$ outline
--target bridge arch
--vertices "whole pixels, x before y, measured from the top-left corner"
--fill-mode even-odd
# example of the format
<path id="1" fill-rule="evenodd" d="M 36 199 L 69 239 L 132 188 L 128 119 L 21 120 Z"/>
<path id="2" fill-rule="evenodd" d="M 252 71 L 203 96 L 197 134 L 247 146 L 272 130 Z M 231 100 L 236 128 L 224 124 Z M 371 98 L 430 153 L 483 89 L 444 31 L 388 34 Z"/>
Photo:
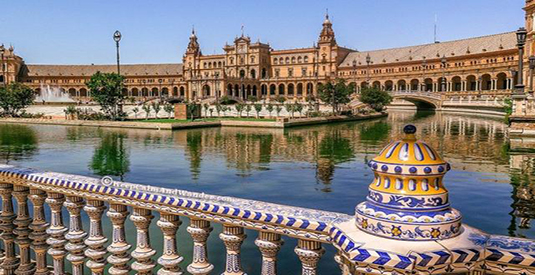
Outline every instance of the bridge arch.
<path id="1" fill-rule="evenodd" d="M 440 97 L 434 96 L 428 93 L 410 93 L 403 92 L 399 93 L 393 93 L 393 99 L 399 99 L 407 101 L 414 104 L 418 110 L 436 110 L 441 108 L 442 102 Z"/>

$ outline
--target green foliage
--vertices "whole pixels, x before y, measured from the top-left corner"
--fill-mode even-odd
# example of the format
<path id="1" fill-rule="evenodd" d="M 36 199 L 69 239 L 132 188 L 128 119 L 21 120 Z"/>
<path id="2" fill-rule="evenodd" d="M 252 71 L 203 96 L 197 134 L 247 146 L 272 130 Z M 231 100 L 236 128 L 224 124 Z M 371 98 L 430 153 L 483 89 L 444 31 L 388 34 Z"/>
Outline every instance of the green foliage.
<path id="1" fill-rule="evenodd" d="M 243 116 L 242 115 L 242 113 L 245 107 L 245 105 L 241 103 L 237 103 L 235 106 L 235 108 L 238 113 L 239 117 Z"/>
<path id="2" fill-rule="evenodd" d="M 277 105 L 275 108 L 276 114 L 277 116 L 277 118 L 282 110 L 282 106 L 281 105 Z"/>
<path id="3" fill-rule="evenodd" d="M 19 112 L 27 107 L 32 104 L 35 97 L 35 93 L 27 86 L 23 84 L 17 82 L 13 82 L 5 87 L 4 86 L 0 87 L 0 106 L 3 110 L 4 115 L 11 116 L 17 116 Z"/>
<path id="4" fill-rule="evenodd" d="M 331 105 L 333 109 L 333 113 L 336 114 L 340 111 L 340 106 L 349 103 L 351 99 L 350 97 L 355 91 L 355 85 L 346 85 L 345 80 L 343 79 L 336 79 L 334 83 L 329 81 L 327 84 L 318 86 L 318 94 L 320 99 L 325 103 Z"/>
<path id="5" fill-rule="evenodd" d="M 172 118 L 172 114 L 174 111 L 174 106 L 171 104 L 165 104 L 164 106 L 164 110 L 168 115 L 169 118 Z"/>
<path id="6" fill-rule="evenodd" d="M 209 110 L 210 105 L 208 103 L 204 103 L 203 105 L 204 113 L 205 113 L 205 117 L 209 116 L 207 114 Z"/>
<path id="7" fill-rule="evenodd" d="M 280 103 L 283 104 L 286 100 L 286 98 L 284 97 L 277 96 L 275 100 Z"/>
<path id="8" fill-rule="evenodd" d="M 505 98 L 503 102 L 504 106 L 504 108 L 503 106 L 506 115 L 505 116 L 505 123 L 509 124 L 509 118 L 513 111 L 513 107 L 512 109 L 513 104 L 512 99 L 508 98 Z"/>
<path id="9" fill-rule="evenodd" d="M 147 120 L 149 116 L 151 111 L 151 106 L 147 104 L 144 104 L 143 103 L 142 108 L 146 113 L 146 118 Z"/>
<path id="10" fill-rule="evenodd" d="M 293 117 L 294 109 L 294 105 L 291 103 L 287 103 L 289 104 L 285 104 L 284 106 L 286 110 L 290 115 L 290 117 Z"/>
<path id="11" fill-rule="evenodd" d="M 121 117 L 121 105 L 124 103 L 125 97 L 122 92 L 124 77 L 115 73 L 104 73 L 98 72 L 93 74 L 90 80 L 86 84 L 89 89 L 90 88 L 92 100 L 98 103 L 101 107 L 102 111 L 112 119 L 116 120 Z"/>
<path id="12" fill-rule="evenodd" d="M 216 111 L 218 115 L 219 118 L 221 112 L 223 111 L 224 107 L 225 106 L 222 106 L 219 102 L 215 104 Z"/>
<path id="13" fill-rule="evenodd" d="M 250 104 L 248 104 L 245 106 L 245 110 L 248 117 L 250 112 L 251 112 L 252 108 Z"/>
<path id="14" fill-rule="evenodd" d="M 189 118 L 191 118 L 191 120 L 194 120 L 197 113 L 197 110 L 199 105 L 193 102 L 187 104 L 187 111 L 189 115 Z"/>
<path id="15" fill-rule="evenodd" d="M 363 88 L 360 95 L 360 101 L 363 103 L 367 104 L 376 111 L 380 112 L 381 111 L 383 110 L 385 106 L 389 104 L 392 100 L 392 97 L 388 92 L 380 90 L 377 88 Z"/>
<path id="16" fill-rule="evenodd" d="M 155 112 L 155 117 L 158 118 L 158 114 L 161 109 L 161 106 L 159 102 L 154 102 L 150 105 L 152 105 L 152 108 Z"/>
<path id="17" fill-rule="evenodd" d="M 221 97 L 220 96 L 219 103 L 223 105 L 228 105 L 234 103 L 235 101 L 231 99 L 227 96 L 226 95 Z"/>
<path id="18" fill-rule="evenodd" d="M 260 112 L 262 111 L 263 105 L 258 103 L 256 103 L 255 105 L 254 103 L 254 108 L 256 112 L 257 117 L 258 117 Z"/>
<path id="19" fill-rule="evenodd" d="M 253 102 L 253 103 L 258 101 L 258 98 L 255 96 L 248 96 L 247 100 L 251 102 Z"/>
<path id="20" fill-rule="evenodd" d="M 271 114 L 272 113 L 274 109 L 274 105 L 270 103 L 268 104 L 267 104 L 266 109 L 268 112 L 270 116 Z"/>
<path id="21" fill-rule="evenodd" d="M 301 115 L 302 115 L 303 109 L 304 108 L 303 104 L 302 104 L 298 102 L 296 103 L 295 103 L 293 108 L 295 112 L 297 112 Z"/>
<path id="22" fill-rule="evenodd" d="M 137 118 L 137 113 L 140 111 L 138 107 L 134 107 L 132 111 L 133 111 L 135 118 Z"/>

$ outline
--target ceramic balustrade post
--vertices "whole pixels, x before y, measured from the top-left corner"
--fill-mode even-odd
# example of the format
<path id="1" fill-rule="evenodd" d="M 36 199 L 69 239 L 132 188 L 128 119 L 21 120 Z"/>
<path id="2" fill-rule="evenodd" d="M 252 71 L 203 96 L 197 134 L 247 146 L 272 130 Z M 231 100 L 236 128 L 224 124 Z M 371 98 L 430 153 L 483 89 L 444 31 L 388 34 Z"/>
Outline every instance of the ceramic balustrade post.
<path id="1" fill-rule="evenodd" d="M 226 256 L 226 267 L 225 271 L 223 275 L 232 275 L 236 274 L 238 275 L 245 274 L 242 269 L 241 265 L 240 252 L 241 246 L 246 237 L 243 227 L 230 226 L 224 225 L 223 228 L 223 232 L 219 236 L 222 241 L 223 241 L 227 251 Z"/>
<path id="2" fill-rule="evenodd" d="M 321 243 L 314 241 L 305 240 L 299 239 L 298 244 L 294 251 L 299 258 L 302 264 L 302 275 L 317 275 L 317 265 L 320 259 L 325 251 L 322 247 Z"/>
<path id="3" fill-rule="evenodd" d="M 341 252 L 338 252 L 337 255 L 335 255 L 334 259 L 338 264 L 340 268 L 341 272 L 341 275 L 349 275 L 353 274 L 351 272 L 350 266 L 343 256 L 342 257 Z"/>
<path id="4" fill-rule="evenodd" d="M 130 219 L 134 224 L 136 228 L 137 232 L 137 236 L 136 247 L 134 251 L 132 251 L 131 255 L 136 261 L 132 264 L 131 268 L 137 271 L 140 275 L 148 274 L 152 274 L 152 271 L 156 265 L 152 258 L 157 252 L 151 247 L 150 242 L 149 228 L 151 221 L 154 217 L 149 209 L 133 208 L 133 213 L 130 217 Z"/>
<path id="5" fill-rule="evenodd" d="M 28 203 L 29 188 L 24 186 L 15 185 L 13 195 L 17 203 L 17 216 L 13 223 L 17 226 L 14 230 L 16 237 L 15 242 L 19 249 L 19 259 L 20 263 L 18 267 L 15 271 L 15 274 L 19 275 L 34 274 L 35 270 L 35 263 L 32 262 L 31 258 L 30 249 L 31 241 L 29 237 L 31 230 L 29 226 L 32 221 L 32 219 L 29 214 Z"/>
<path id="6" fill-rule="evenodd" d="M 197 219 L 191 219 L 190 224 L 187 228 L 188 233 L 190 234 L 194 242 L 192 263 L 187 267 L 187 271 L 192 274 L 197 275 L 204 275 L 209 274 L 213 270 L 214 266 L 210 263 L 209 263 L 207 251 L 207 245 L 206 243 L 210 233 L 213 229 L 208 221 Z"/>
<path id="7" fill-rule="evenodd" d="M 165 214 L 161 213 L 160 219 L 157 221 L 157 225 L 161 228 L 164 236 L 163 245 L 163 251 L 162 256 L 158 259 L 158 263 L 164 267 L 158 271 L 158 275 L 179 275 L 183 273 L 178 265 L 183 261 L 183 257 L 178 254 L 176 240 L 176 233 L 181 223 L 178 216 L 170 214 Z"/>
<path id="8" fill-rule="evenodd" d="M 99 275 L 104 274 L 104 270 L 106 263 L 106 259 L 105 257 L 107 252 L 105 246 L 107 239 L 103 234 L 102 223 L 102 216 L 106 208 L 103 201 L 95 200 L 88 200 L 84 210 L 88 214 L 90 222 L 89 225 L 90 225 L 88 237 L 84 242 L 89 248 L 85 251 L 85 256 L 89 258 L 85 265 L 91 270 L 93 275 Z"/>
<path id="9" fill-rule="evenodd" d="M 46 194 L 44 191 L 37 189 L 30 189 L 30 193 L 29 198 L 33 205 L 33 218 L 32 222 L 29 226 L 31 230 L 29 237 L 32 241 L 31 247 L 35 254 L 36 269 L 34 275 L 46 275 L 50 274 L 47 263 L 46 252 L 48 248 L 46 241 L 48 237 L 46 230 L 50 224 L 46 220 L 44 204 L 46 198 Z"/>
<path id="10" fill-rule="evenodd" d="M 68 241 L 64 248 L 70 253 L 65 257 L 72 265 L 72 275 L 79 275 L 83 274 L 85 256 L 83 250 L 87 247 L 84 243 L 84 239 L 87 235 L 82 226 L 81 212 L 85 204 L 83 197 L 67 196 L 64 206 L 69 213 L 69 230 L 65 237 Z"/>
<path id="11" fill-rule="evenodd" d="M 127 251 L 131 248 L 131 245 L 127 243 L 124 224 L 128 215 L 127 206 L 118 204 L 110 204 L 110 207 L 107 213 L 107 215 L 111 221 L 112 225 L 112 244 L 106 249 L 112 254 L 106 260 L 112 265 L 109 269 L 108 272 L 113 275 L 126 275 L 130 270 L 128 263 L 131 258 Z"/>
<path id="12" fill-rule="evenodd" d="M 2 232 L 0 236 L 3 242 L 5 251 L 4 258 L 1 267 L 5 274 L 13 274 L 19 264 L 19 260 L 15 254 L 15 236 L 13 233 L 15 226 L 13 222 L 15 220 L 16 214 L 14 213 L 12 197 L 13 186 L 10 184 L 0 183 L 0 195 L 2 198 L 2 210 L 0 216 L 0 228 Z"/>
<path id="13" fill-rule="evenodd" d="M 281 237 L 281 235 L 273 233 L 260 231 L 258 237 L 255 241 L 255 243 L 258 247 L 262 255 L 262 260 L 261 275 L 277 275 L 277 255 L 283 244 Z"/>
<path id="14" fill-rule="evenodd" d="M 63 194 L 51 192 L 49 192 L 45 202 L 50 206 L 51 211 L 50 226 L 45 232 L 51 236 L 46 241 L 49 246 L 48 253 L 53 258 L 53 275 L 65 275 L 64 262 L 67 252 L 65 248 L 66 240 L 64 234 L 69 230 L 64 226 L 63 219 L 62 208 L 65 198 Z"/>

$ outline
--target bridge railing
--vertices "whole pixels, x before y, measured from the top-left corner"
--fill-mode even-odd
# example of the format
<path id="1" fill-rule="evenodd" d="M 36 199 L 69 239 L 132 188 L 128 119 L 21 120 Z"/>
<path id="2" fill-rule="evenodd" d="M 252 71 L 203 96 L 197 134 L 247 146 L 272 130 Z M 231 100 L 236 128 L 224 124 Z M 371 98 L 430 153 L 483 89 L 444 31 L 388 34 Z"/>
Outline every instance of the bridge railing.
<path id="1" fill-rule="evenodd" d="M 190 274 L 209 274 L 214 267 L 208 259 L 208 238 L 213 231 L 212 223 L 219 223 L 224 227 L 219 237 L 226 248 L 226 265 L 224 274 L 244 274 L 240 262 L 240 248 L 246 237 L 245 228 L 259 231 L 258 238 L 254 241 L 262 256 L 261 274 L 276 274 L 277 253 L 282 248 L 282 234 L 298 240 L 294 250 L 301 262 L 302 274 L 316 274 L 317 265 L 324 252 L 323 244 L 329 243 L 332 223 L 351 219 L 348 215 L 242 199 L 120 182 L 114 182 L 107 178 L 101 180 L 85 177 L 0 166 L 0 195 L 2 199 L 2 210 L 0 216 L 0 238 L 5 246 L 0 256 L 0 268 L 4 274 L 83 274 L 84 266 L 90 269 L 92 274 L 125 274 L 134 271 L 138 274 L 153 274 L 156 269 L 158 274 L 182 274 L 179 265 L 183 260 L 177 249 L 177 231 L 184 216 L 190 220 L 187 230 L 193 241 L 192 262 L 186 267 Z M 151 244 L 149 228 L 157 211 L 160 218 L 156 223 L 163 233 L 163 252 L 155 262 L 154 257 L 158 253 Z M 134 223 L 136 233 L 136 243 L 127 243 L 125 225 L 126 218 Z M 84 210 L 89 217 L 89 231 L 83 230 L 81 214 Z M 104 236 L 103 223 L 107 219 L 112 224 L 112 235 Z M 69 214 L 69 224 L 64 223 L 64 210 Z M 66 261 L 70 263 L 72 270 L 66 271 Z M 45 214 L 45 203 L 51 212 Z M 47 262 L 47 255 L 52 258 L 52 263 Z"/>
<path id="2" fill-rule="evenodd" d="M 382 241 L 368 242 L 377 237 L 365 236 L 361 239 L 353 239 L 349 236 L 357 231 L 354 218 L 345 214 L 267 203 L 258 201 L 113 181 L 108 178 L 100 179 L 0 165 L 0 196 L 2 202 L 0 216 L 0 237 L 3 249 L 0 253 L 0 274 L 69 274 L 78 275 L 89 269 L 92 274 L 146 274 L 173 275 L 184 274 L 179 265 L 184 259 L 177 246 L 177 237 L 183 237 L 178 231 L 183 218 L 189 218 L 187 232 L 192 241 L 192 259 L 186 269 L 191 274 L 210 274 L 214 267 L 208 257 L 208 238 L 213 232 L 212 224 L 222 224 L 219 236 L 225 247 L 225 262 L 224 275 L 245 274 L 241 264 L 241 247 L 246 239 L 246 229 L 258 231 L 258 237 L 253 241 L 261 253 L 261 275 L 277 275 L 277 255 L 283 245 L 282 235 L 298 240 L 294 249 L 303 275 L 317 275 L 318 263 L 325 251 L 324 245 L 332 245 L 338 251 L 333 260 L 339 264 L 341 271 L 332 270 L 329 274 L 357 275 L 366 274 L 450 274 L 454 272 L 477 274 L 535 274 L 535 257 L 529 253 L 535 249 L 535 242 L 479 233 L 473 241 L 479 249 L 427 251 L 419 242 L 404 242 L 404 246 L 414 247 L 407 256 L 386 251 Z M 162 233 L 163 248 L 158 252 L 151 242 L 155 236 L 148 228 L 155 222 Z M 125 223 L 128 218 L 135 227 L 135 243 L 129 243 Z M 89 229 L 85 231 L 81 221 L 83 211 L 89 216 Z M 105 235 L 104 222 L 111 223 L 111 234 Z M 64 222 L 64 214 L 68 215 L 68 223 Z M 518 252 L 517 247 L 525 250 Z"/>

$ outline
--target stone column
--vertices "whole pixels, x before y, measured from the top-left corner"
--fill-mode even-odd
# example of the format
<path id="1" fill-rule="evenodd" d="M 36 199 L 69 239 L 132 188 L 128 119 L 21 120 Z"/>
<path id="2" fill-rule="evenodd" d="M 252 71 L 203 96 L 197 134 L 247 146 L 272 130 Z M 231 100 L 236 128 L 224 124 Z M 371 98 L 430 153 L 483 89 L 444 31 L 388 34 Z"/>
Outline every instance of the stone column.
<path id="1" fill-rule="evenodd" d="M 29 198 L 33 205 L 33 220 L 29 227 L 32 231 L 29 236 L 32 241 L 31 247 L 34 251 L 35 255 L 36 269 L 34 275 L 46 275 L 50 274 L 47 263 L 46 254 L 48 246 L 46 242 L 48 235 L 45 230 L 48 228 L 49 224 L 46 220 L 44 207 L 44 203 L 46 198 L 46 194 L 44 191 L 37 189 L 30 189 L 30 193 Z"/>
<path id="2" fill-rule="evenodd" d="M 151 257 L 155 255 L 156 251 L 151 247 L 150 242 L 149 229 L 150 223 L 154 216 L 152 215 L 150 210 L 139 208 L 134 208 L 133 213 L 130 217 L 130 219 L 134 224 L 136 228 L 137 232 L 136 249 L 132 251 L 131 256 L 136 260 L 131 266 L 132 269 L 137 271 L 140 275 L 151 274 L 156 265 Z"/>
<path id="3" fill-rule="evenodd" d="M 106 248 L 112 254 L 106 259 L 112 266 L 108 269 L 109 274 L 116 275 L 126 275 L 130 270 L 128 263 L 131 258 L 127 251 L 132 247 L 127 243 L 126 239 L 124 223 L 128 215 L 127 206 L 118 204 L 111 204 L 107 214 L 112 224 L 112 244 Z"/>
<path id="4" fill-rule="evenodd" d="M 225 271 L 222 275 L 238 275 L 245 274 L 242 269 L 241 264 L 240 253 L 240 249 L 243 242 L 246 237 L 243 227 L 230 226 L 224 225 L 223 228 L 223 232 L 219 236 L 224 243 L 227 251 L 226 256 L 226 267 Z"/>
<path id="5" fill-rule="evenodd" d="M 325 251 L 319 242 L 299 239 L 297 247 L 294 250 L 300 260 L 302 264 L 302 275 L 317 275 L 317 264 Z"/>
<path id="6" fill-rule="evenodd" d="M 255 241 L 255 243 L 259 248 L 262 255 L 262 264 L 261 275 L 277 275 L 277 255 L 283 243 L 279 234 L 272 233 L 260 231 L 258 237 Z"/>
<path id="7" fill-rule="evenodd" d="M 103 234 L 101 217 L 106 208 L 103 201 L 93 200 L 88 200 L 87 204 L 84 208 L 89 217 L 90 221 L 89 235 L 85 242 L 88 248 L 85 252 L 85 256 L 89 258 L 85 265 L 91 270 L 93 275 L 99 275 L 104 274 L 104 270 L 106 263 L 105 254 L 106 256 L 106 248 L 103 246 L 107 243 L 107 238 Z"/>
<path id="8" fill-rule="evenodd" d="M 67 196 L 67 199 L 64 205 L 67 209 L 69 213 L 69 231 L 64 237 L 70 242 L 66 244 L 65 249 L 70 253 L 65 257 L 72 265 L 72 275 L 79 275 L 83 274 L 83 264 L 85 260 L 84 251 L 86 247 L 83 240 L 88 234 L 83 230 L 81 216 L 81 211 L 85 203 L 83 199 L 84 198 L 72 196 Z"/>
<path id="9" fill-rule="evenodd" d="M 14 230 L 15 235 L 17 236 L 15 241 L 19 248 L 19 256 L 20 264 L 14 273 L 19 275 L 34 274 L 35 272 L 35 264 L 31 261 L 30 248 L 31 241 L 29 238 L 30 231 L 29 226 L 32 221 L 32 219 L 29 214 L 27 199 L 29 194 L 29 188 L 24 186 L 15 185 L 13 195 L 15 197 L 17 204 L 17 216 L 13 223 L 17 226 Z"/>
<path id="10" fill-rule="evenodd" d="M 63 194 L 49 192 L 46 201 L 49 205 L 51 210 L 51 214 L 50 227 L 46 231 L 51 237 L 47 239 L 47 244 L 51 246 L 48 251 L 48 253 L 53 259 L 53 274 L 58 275 L 64 275 L 64 260 L 67 253 L 65 249 L 66 240 L 64 236 L 65 232 L 69 229 L 65 227 L 63 223 L 62 208 L 65 199 Z"/>
<path id="11" fill-rule="evenodd" d="M 208 221 L 196 219 L 190 219 L 190 225 L 187 229 L 188 232 L 192 237 L 194 243 L 193 252 L 193 259 L 191 264 L 187 266 L 187 271 L 192 274 L 197 275 L 205 275 L 210 273 L 214 268 L 212 264 L 210 264 L 208 259 L 206 242 L 210 233 L 213 229 Z"/>
<path id="12" fill-rule="evenodd" d="M 160 220 L 157 221 L 157 225 L 161 228 L 164 236 L 163 245 L 163 251 L 162 255 L 158 260 L 158 264 L 164 266 L 158 271 L 158 275 L 178 275 L 183 274 L 179 266 L 179 264 L 183 261 L 183 257 L 178 254 L 176 240 L 176 233 L 181 223 L 178 216 L 170 214 L 165 214 L 161 213 Z"/>
<path id="13" fill-rule="evenodd" d="M 10 184 L 0 183 L 0 195 L 2 198 L 2 210 L 0 216 L 0 230 L 2 230 L 0 237 L 3 241 L 5 250 L 4 259 L 0 267 L 2 268 L 5 274 L 13 274 L 19 265 L 19 260 L 15 254 L 15 236 L 13 233 L 15 226 L 13 222 L 16 216 L 13 209 L 12 196 L 13 186 Z"/>

